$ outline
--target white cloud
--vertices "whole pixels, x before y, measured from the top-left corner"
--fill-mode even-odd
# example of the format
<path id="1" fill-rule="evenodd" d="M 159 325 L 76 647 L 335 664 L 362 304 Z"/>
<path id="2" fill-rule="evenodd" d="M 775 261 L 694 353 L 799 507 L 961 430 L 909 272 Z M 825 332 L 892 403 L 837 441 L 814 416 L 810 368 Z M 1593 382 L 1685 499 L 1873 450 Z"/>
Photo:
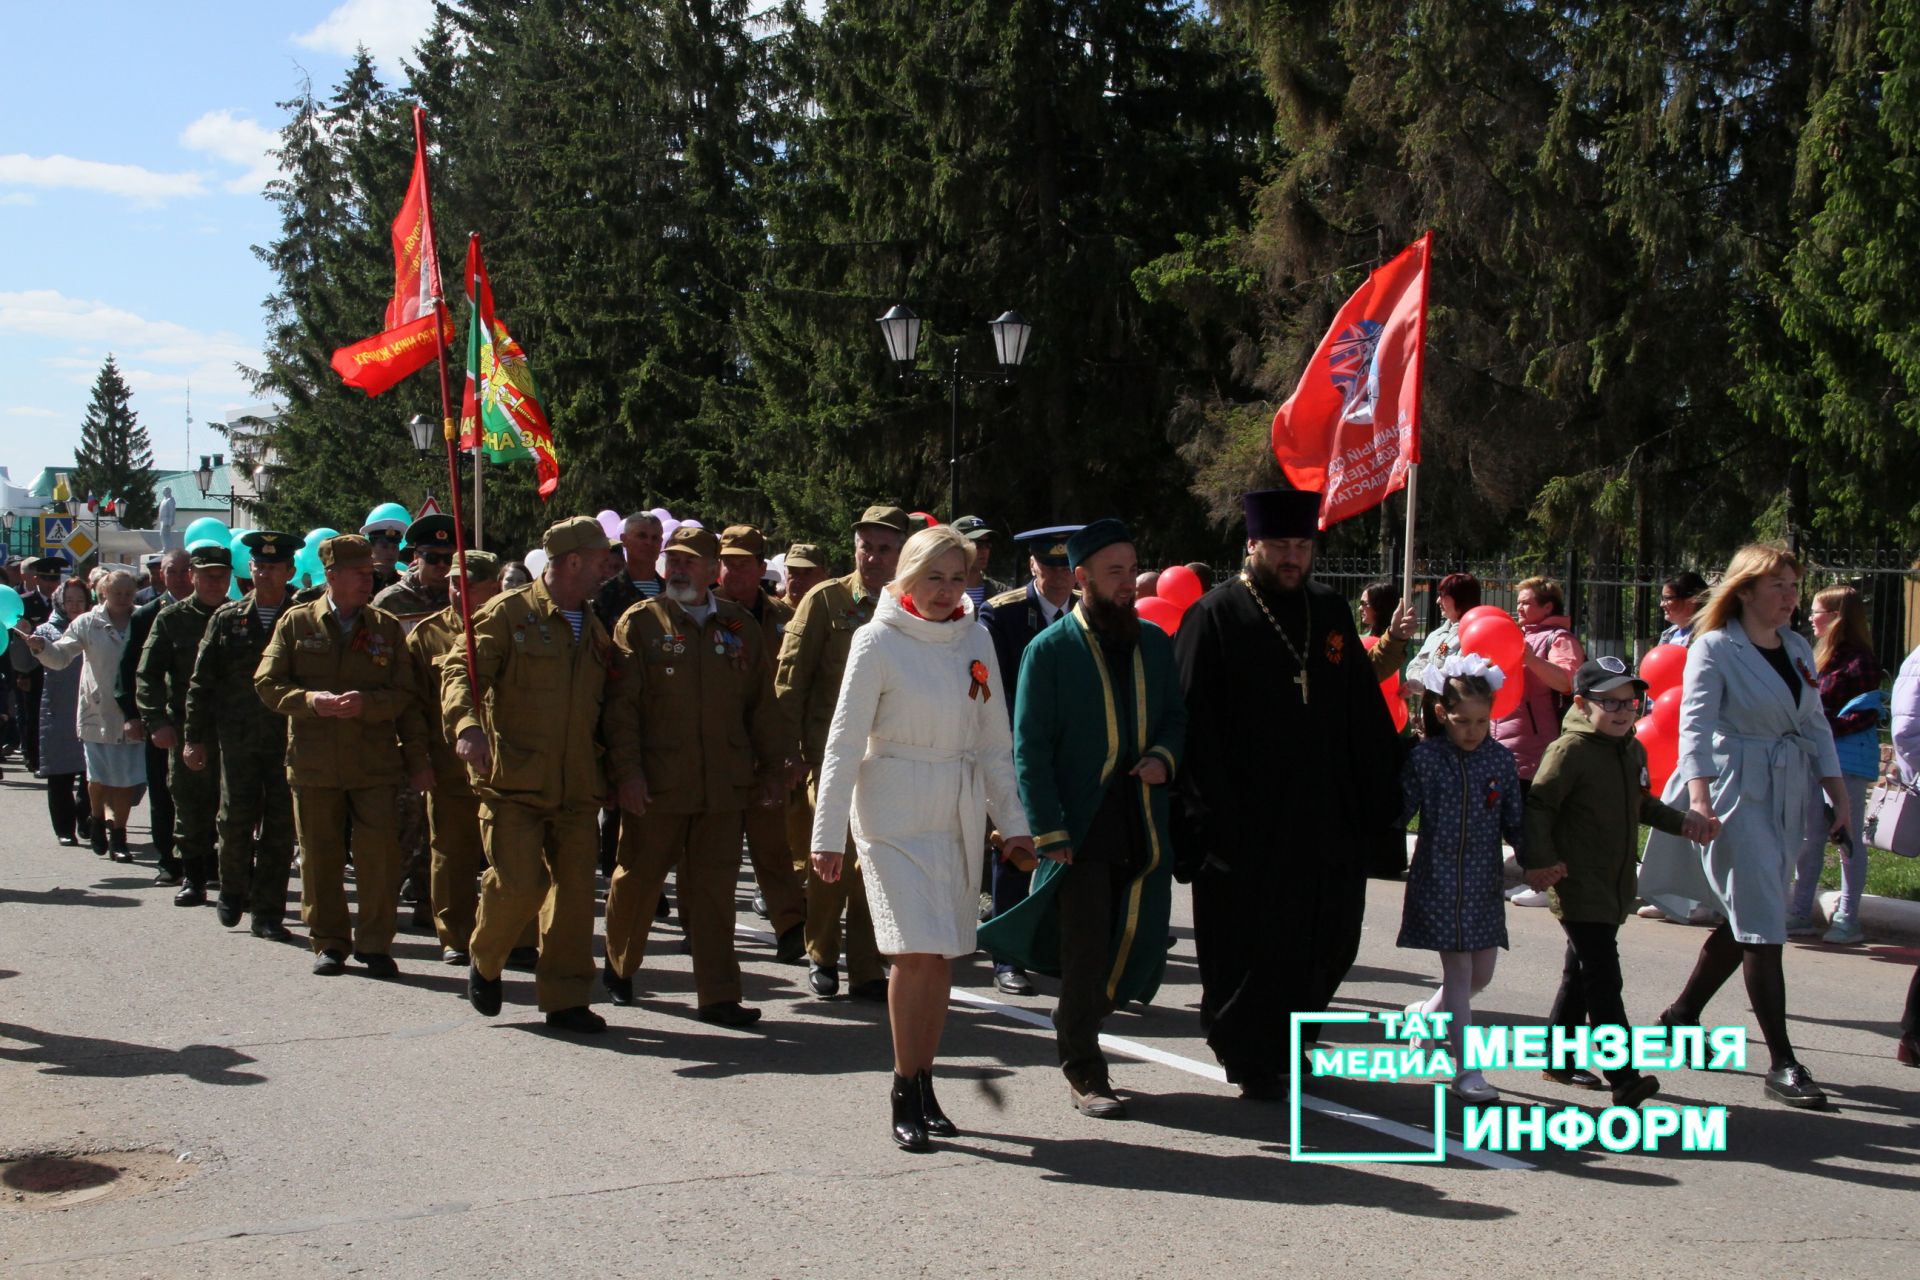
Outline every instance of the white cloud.
<path id="1" fill-rule="evenodd" d="M 32 194 L 25 192 L 9 192 L 0 195 L 0 206 L 30 206 L 37 203 L 36 199 Z"/>
<path id="2" fill-rule="evenodd" d="M 242 168 L 244 173 L 224 183 L 227 190 L 239 194 L 257 194 L 279 171 L 271 152 L 278 147 L 278 133 L 255 121 L 238 115 L 226 108 L 207 112 L 189 124 L 178 139 L 184 148 L 210 155 L 228 164 Z"/>
<path id="3" fill-rule="evenodd" d="M 17 405 L 6 408 L 6 416 L 25 418 L 54 419 L 61 416 L 51 410 L 32 406 Z"/>
<path id="4" fill-rule="evenodd" d="M 140 166 L 83 160 L 61 155 L 39 157 L 18 153 L 0 156 L 0 186 L 84 190 L 131 199 L 143 205 L 157 204 L 168 199 L 199 196 L 205 193 L 204 181 L 199 173 L 158 173 Z"/>
<path id="5" fill-rule="evenodd" d="M 359 45 L 365 45 L 383 70 L 390 74 L 399 72 L 402 58 L 409 58 L 431 24 L 433 15 L 432 0 L 344 0 L 313 28 L 293 38 L 298 45 L 351 58 Z"/>

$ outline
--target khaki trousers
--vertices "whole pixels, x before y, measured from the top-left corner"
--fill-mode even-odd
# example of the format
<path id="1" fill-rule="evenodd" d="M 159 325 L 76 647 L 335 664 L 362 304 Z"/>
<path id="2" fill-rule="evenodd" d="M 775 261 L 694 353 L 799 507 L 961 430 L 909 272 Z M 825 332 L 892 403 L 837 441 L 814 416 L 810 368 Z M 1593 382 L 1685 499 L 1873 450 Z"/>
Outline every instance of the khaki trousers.
<path id="1" fill-rule="evenodd" d="M 535 970 L 539 1009 L 548 1012 L 590 1005 L 594 972 L 592 949 L 595 913 L 594 880 L 597 869 L 597 806 L 553 810 L 509 801 L 481 801 L 478 811 L 487 868 L 481 880 L 476 922 L 468 947 L 473 967 L 486 979 L 498 978 L 513 947 L 519 943 L 530 921 L 539 921 L 539 959 Z"/>
<path id="2" fill-rule="evenodd" d="M 739 810 L 694 814 L 662 814 L 651 810 L 641 817 L 623 813 L 616 869 L 609 888 L 606 909 L 606 950 L 609 967 L 620 977 L 630 977 L 640 965 L 666 874 L 677 866 L 676 893 L 681 917 L 692 945 L 697 1002 L 701 1006 L 741 1000 L 742 988 L 735 943 L 735 892 L 743 818 Z"/>
<path id="3" fill-rule="evenodd" d="M 844 936 L 849 986 L 855 986 L 887 976 L 875 941 L 862 870 L 849 833 L 840 879 L 831 883 L 824 881 L 812 868 L 808 849 L 805 942 L 810 961 L 817 966 L 837 966 L 841 958 L 843 935 L 841 921 L 843 912 L 846 919 Z M 810 782 L 806 807 L 808 833 L 799 847 L 810 844 L 814 790 Z"/>
<path id="4" fill-rule="evenodd" d="M 393 788 L 392 784 L 352 789 L 296 785 L 293 789 L 294 817 L 299 840 L 302 895 L 301 913 L 315 953 L 329 950 L 363 955 L 388 953 L 395 930 L 400 855 Z M 358 921 L 350 928 L 345 879 L 348 819 L 351 823 Z"/>
<path id="5" fill-rule="evenodd" d="M 777 938 L 791 928 L 803 924 L 806 917 L 803 876 L 795 871 L 789 840 L 787 803 L 774 807 L 750 806 L 744 813 L 745 838 L 757 885 L 767 907 L 769 925 Z"/>

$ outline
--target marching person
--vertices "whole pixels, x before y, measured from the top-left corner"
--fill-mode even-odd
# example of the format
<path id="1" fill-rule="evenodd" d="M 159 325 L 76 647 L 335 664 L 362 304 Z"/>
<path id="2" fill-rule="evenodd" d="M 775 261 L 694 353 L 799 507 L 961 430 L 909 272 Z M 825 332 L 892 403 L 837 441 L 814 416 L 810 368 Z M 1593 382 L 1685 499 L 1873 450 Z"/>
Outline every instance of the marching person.
<path id="1" fill-rule="evenodd" d="M 1119 1118 L 1126 1107 L 1114 1092 L 1098 1036 L 1105 1017 L 1126 1001 L 1152 999 L 1163 977 L 1171 899 L 1172 853 L 1168 787 L 1184 747 L 1186 717 L 1171 640 L 1155 626 L 1141 626 L 1133 608 L 1139 570 L 1131 533 L 1119 520 L 1102 518 L 1068 539 L 1069 562 L 1081 597 L 1066 625 L 1046 630 L 1026 648 L 1014 724 L 1015 757 L 1023 809 L 1040 833 L 1034 840 L 1041 862 L 1030 895 L 980 929 L 980 940 L 998 957 L 1017 957 L 1022 966 L 1061 977 L 1059 1001 L 1053 1017 L 1059 1059 L 1073 1107 L 1092 1118 Z"/>
<path id="2" fill-rule="evenodd" d="M 381 590 L 373 599 L 374 605 L 397 617 L 410 629 L 422 619 L 447 607 L 449 600 L 449 581 L 456 548 L 455 524 L 451 516 L 436 513 L 419 517 L 406 528 L 405 544 L 412 557 L 412 565 L 396 583 Z"/>
<path id="3" fill-rule="evenodd" d="M 866 868 L 877 944 L 894 965 L 888 1005 L 893 1048 L 892 1137 L 905 1150 L 927 1150 L 929 1135 L 952 1137 L 958 1132 L 935 1099 L 931 1076 L 949 1001 L 952 960 L 975 950 L 978 888 L 989 814 L 1010 850 L 1032 856 L 1034 848 L 1015 778 L 1008 719 L 992 702 L 1004 694 L 990 639 L 976 625 L 965 587 L 972 548 L 951 527 L 933 526 L 910 537 L 900 555 L 898 577 L 880 593 L 872 624 L 855 633 L 818 778 L 811 858 L 817 873 L 829 885 L 842 875 L 847 830 Z"/>
<path id="4" fill-rule="evenodd" d="M 995 532 L 982 517 L 975 515 L 961 516 L 953 522 L 954 530 L 966 537 L 973 546 L 975 558 L 969 572 L 967 595 L 974 605 L 977 614 L 984 606 L 988 598 L 1006 593 L 1011 587 L 989 576 L 995 541 Z"/>
<path id="5" fill-rule="evenodd" d="M 287 721 L 262 704 L 252 681 L 287 599 L 299 537 L 276 531 L 256 531 L 241 537 L 251 556 L 252 590 L 240 599 L 221 604 L 209 619 L 186 693 L 182 762 L 190 772 L 216 772 L 220 797 L 218 816 L 220 890 L 215 909 L 224 927 L 236 926 L 242 912 L 250 912 L 252 936 L 283 942 L 290 937 L 284 925 L 294 841 L 292 797 L 286 773 Z"/>
<path id="6" fill-rule="evenodd" d="M 1293 1068 L 1288 1049 L 1291 1014 L 1323 1012 L 1357 956 L 1366 901 L 1367 839 L 1392 801 L 1395 759 L 1392 725 L 1346 601 L 1311 578 L 1322 495 L 1292 489 L 1245 494 L 1248 560 L 1238 580 L 1209 592 L 1187 610 L 1175 640 L 1189 717 L 1182 794 L 1188 828 L 1177 873 L 1193 882 L 1196 943 L 1202 981 L 1201 1023 L 1228 1077 L 1248 1099 L 1278 1099 Z"/>
<path id="7" fill-rule="evenodd" d="M 285 760 L 300 850 L 302 913 L 314 954 L 313 974 L 330 977 L 344 972 L 349 949 L 370 977 L 391 978 L 399 971 L 389 952 L 395 929 L 400 862 L 393 788 L 404 779 L 422 791 L 432 785 L 424 719 L 398 620 L 371 605 L 374 585 L 374 553 L 366 538 L 342 533 L 319 544 L 326 585 L 319 598 L 283 610 L 254 674 L 254 686 L 265 706 L 290 720 Z M 350 920 L 345 885 L 350 822 L 358 920 Z"/>
<path id="8" fill-rule="evenodd" d="M 792 609 L 796 609 L 809 591 L 827 578 L 828 569 L 827 560 L 819 546 L 809 543 L 793 543 L 786 554 L 783 563 L 787 574 L 783 599 Z"/>
<path id="9" fill-rule="evenodd" d="M 404 506 L 394 502 L 382 503 L 370 511 L 367 520 L 360 529 L 360 533 L 372 550 L 373 589 L 375 596 L 400 581 L 401 575 L 398 565 L 400 548 L 412 518 Z"/>
<path id="10" fill-rule="evenodd" d="M 762 1011 L 744 1006 L 734 938 L 734 898 L 745 810 L 767 808 L 784 793 L 789 741 L 773 696 L 771 655 L 765 634 L 746 609 L 710 590 L 722 547 L 710 530 L 684 525 L 666 543 L 666 590 L 663 596 L 628 609 L 615 632 L 616 676 L 602 722 L 610 773 L 623 813 L 618 864 L 607 895 L 605 984 L 616 1005 L 632 1004 L 633 984 L 666 873 L 677 865 L 677 901 L 692 946 L 698 1017 L 703 1021 L 738 1027 L 753 1025 Z"/>
<path id="11" fill-rule="evenodd" d="M 597 1033 L 607 1022 L 591 1009 L 597 814 L 606 789 L 597 732 L 613 648 L 590 602 L 604 556 L 607 536 L 594 518 L 582 516 L 555 523 L 542 536 L 547 562 L 538 580 L 495 598 L 473 616 L 474 667 L 469 671 L 466 647 L 457 643 L 441 661 L 441 716 L 480 799 L 480 820 L 486 859 L 475 926 L 469 943 L 468 1000 L 479 1013 L 495 1017 L 502 1004 L 501 972 L 530 920 L 540 921 L 536 996 L 547 1025 L 566 1032 Z"/>
<path id="12" fill-rule="evenodd" d="M 37 774 L 46 780 L 49 815 L 59 844 L 71 847 L 88 837 L 85 760 L 75 721 L 82 670 L 45 671 L 39 710 L 39 753 Z M 78 579 L 69 579 L 54 589 L 54 614 L 33 629 L 33 634 L 50 644 L 91 607 L 86 585 Z M 44 672 L 25 641 L 8 645 L 14 673 Z"/>
<path id="13" fill-rule="evenodd" d="M 855 573 L 820 584 L 806 595 L 790 621 L 779 651 L 775 685 L 777 702 L 793 733 L 802 760 L 814 779 L 809 798 L 816 795 L 828 734 L 841 691 L 849 652 L 856 632 L 872 620 L 881 591 L 892 579 L 908 524 L 907 514 L 898 507 L 872 506 L 854 525 Z M 843 911 L 847 920 L 844 933 L 851 996 L 877 1001 L 886 999 L 887 983 L 874 935 L 860 863 L 849 839 L 842 844 L 848 855 L 834 881 L 823 880 L 814 866 L 808 871 L 806 948 L 810 963 L 809 986 L 816 996 L 827 998 L 838 993 Z"/>
<path id="14" fill-rule="evenodd" d="M 213 615 L 227 597 L 231 575 L 231 550 L 216 543 L 203 543 L 190 551 L 191 595 L 163 607 L 155 618 L 137 667 L 135 701 L 150 744 L 168 753 L 168 781 L 175 812 L 174 846 L 179 856 L 183 883 L 173 899 L 176 906 L 198 906 L 207 903 L 206 887 L 218 871 L 216 838 L 220 790 L 217 752 L 211 752 L 213 768 L 189 767 L 184 760 L 186 703 L 195 661 Z"/>
<path id="15" fill-rule="evenodd" d="M 607 632 L 611 635 L 625 612 L 636 603 L 659 597 L 664 586 L 656 570 L 663 543 L 663 525 L 658 517 L 644 510 L 626 516 L 622 524 L 620 565 L 600 586 L 594 600 L 594 608 Z M 599 873 L 610 878 L 614 871 L 620 828 L 620 810 L 610 802 L 599 818 Z M 666 918 L 667 906 L 664 895 L 657 907 L 657 918 Z"/>
<path id="16" fill-rule="evenodd" d="M 137 604 L 130 621 L 127 641 L 114 693 L 124 715 L 128 733 L 143 745 L 151 834 L 157 864 L 156 885 L 176 886 L 181 883 L 181 869 L 174 855 L 177 816 L 169 784 L 169 753 L 152 742 L 141 719 L 136 696 L 138 665 L 155 621 L 162 608 L 192 596 L 190 551 L 175 547 L 161 556 L 158 568 L 159 576 L 145 602 Z"/>

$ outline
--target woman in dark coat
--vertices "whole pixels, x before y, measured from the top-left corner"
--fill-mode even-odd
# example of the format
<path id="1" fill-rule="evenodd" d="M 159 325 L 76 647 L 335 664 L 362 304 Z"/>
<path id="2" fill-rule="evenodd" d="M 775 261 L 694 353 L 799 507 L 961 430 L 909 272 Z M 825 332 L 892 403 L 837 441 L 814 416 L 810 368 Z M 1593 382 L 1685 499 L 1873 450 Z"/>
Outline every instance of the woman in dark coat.
<path id="1" fill-rule="evenodd" d="M 90 833 L 86 800 L 84 755 L 76 730 L 76 707 L 81 671 L 78 665 L 46 673 L 39 709 L 40 754 L 38 776 L 46 780 L 49 814 L 56 837 L 61 845 L 73 846 Z M 48 621 L 36 628 L 34 634 L 50 644 L 64 632 L 72 619 L 86 613 L 90 606 L 86 584 L 76 579 L 68 579 L 55 594 L 54 611 Z M 31 668 L 39 666 L 25 646 L 15 646 Z"/>

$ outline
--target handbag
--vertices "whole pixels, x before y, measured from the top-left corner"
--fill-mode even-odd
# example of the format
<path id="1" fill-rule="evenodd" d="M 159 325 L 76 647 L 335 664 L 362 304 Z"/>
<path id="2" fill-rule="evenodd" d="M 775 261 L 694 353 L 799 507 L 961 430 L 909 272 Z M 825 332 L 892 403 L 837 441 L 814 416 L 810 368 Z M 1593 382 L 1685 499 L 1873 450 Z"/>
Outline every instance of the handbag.
<path id="1" fill-rule="evenodd" d="M 1900 779 L 1896 773 L 1890 772 L 1875 783 L 1867 803 L 1861 833 L 1870 847 L 1908 858 L 1920 857 L 1920 792 Z"/>

